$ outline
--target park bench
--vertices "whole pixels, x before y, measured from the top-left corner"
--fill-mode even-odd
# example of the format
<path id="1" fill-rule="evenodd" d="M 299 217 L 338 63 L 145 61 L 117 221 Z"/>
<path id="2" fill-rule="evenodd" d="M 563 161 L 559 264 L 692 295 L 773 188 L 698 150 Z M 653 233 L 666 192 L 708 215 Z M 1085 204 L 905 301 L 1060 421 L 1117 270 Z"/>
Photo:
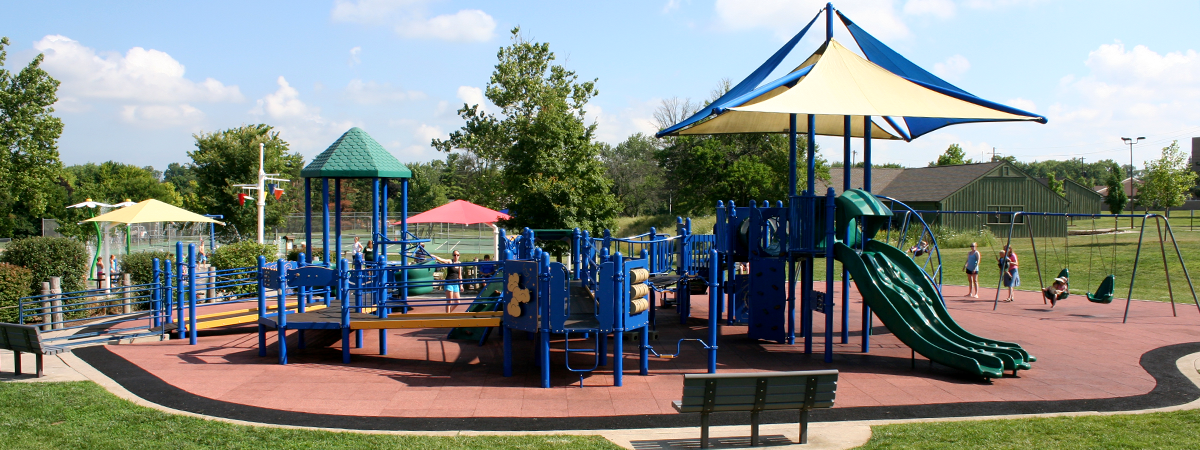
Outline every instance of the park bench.
<path id="1" fill-rule="evenodd" d="M 701 429 L 700 448 L 707 448 L 709 433 L 709 414 L 713 412 L 736 411 L 747 411 L 751 413 L 751 446 L 757 446 L 759 434 L 759 412 L 770 410 L 799 410 L 800 444 L 807 444 L 807 428 L 810 410 L 817 408 L 831 408 L 834 403 L 838 374 L 837 370 L 709 374 L 685 374 L 682 400 L 673 402 L 674 408 L 681 413 L 696 412 L 701 413 Z"/>
<path id="2" fill-rule="evenodd" d="M 12 350 L 14 354 L 15 375 L 21 375 L 21 353 L 32 353 L 36 355 L 36 376 L 40 378 L 43 374 L 43 359 L 45 355 L 55 355 L 71 351 L 65 347 L 46 345 L 42 342 L 38 327 L 31 325 L 24 325 L 5 323 L 0 323 L 0 349 Z"/>

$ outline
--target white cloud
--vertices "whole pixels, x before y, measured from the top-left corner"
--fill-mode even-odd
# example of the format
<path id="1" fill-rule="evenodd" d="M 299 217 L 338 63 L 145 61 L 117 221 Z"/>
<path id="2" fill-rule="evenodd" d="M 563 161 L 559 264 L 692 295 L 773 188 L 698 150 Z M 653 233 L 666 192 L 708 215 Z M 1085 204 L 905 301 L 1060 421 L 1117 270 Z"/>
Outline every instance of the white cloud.
<path id="1" fill-rule="evenodd" d="M 720 23 L 732 30 L 753 29 L 766 29 L 772 31 L 779 37 L 783 39 L 789 38 L 799 31 L 827 2 L 823 0 L 761 0 L 750 2 L 738 0 L 717 0 L 715 6 L 716 12 Z M 899 18 L 893 0 L 864 0 L 844 5 L 839 9 L 858 24 L 878 38 L 884 40 L 907 37 L 910 33 L 907 27 Z"/>
<path id="2" fill-rule="evenodd" d="M 1140 44 L 1128 50 L 1122 42 L 1101 45 L 1089 54 L 1085 64 L 1091 73 L 1082 77 L 1067 76 L 1062 79 L 1060 85 L 1066 98 L 1077 103 L 1073 106 L 1062 106 L 1056 111 L 1063 119 L 1106 120 L 1101 116 L 1108 115 L 1107 120 L 1121 120 L 1145 121 L 1144 127 L 1156 122 L 1164 123 L 1200 122 L 1200 111 L 1193 106 L 1200 101 L 1200 54 L 1193 50 L 1160 54 Z M 1093 111 L 1111 111 L 1100 115 Z"/>
<path id="3" fill-rule="evenodd" d="M 588 104 L 586 114 L 586 120 L 590 122 L 594 121 L 597 125 L 596 136 L 598 140 L 612 144 L 620 143 L 633 134 L 638 133 L 653 135 L 658 129 L 653 118 L 653 112 L 661 103 L 661 99 L 652 99 L 647 101 L 631 101 L 615 113 L 610 114 L 597 104 Z"/>
<path id="4" fill-rule="evenodd" d="M 1028 100 L 1023 98 L 1014 98 L 1006 101 L 1004 104 L 1029 112 L 1037 113 L 1037 109 L 1036 105 L 1032 100 Z"/>
<path id="5" fill-rule="evenodd" d="M 948 19 L 954 17 L 956 10 L 956 6 L 952 0 L 908 0 L 903 7 L 903 13 L 911 15 L 929 15 L 937 17 L 941 19 Z"/>
<path id="6" fill-rule="evenodd" d="M 389 83 L 379 83 L 372 81 L 365 82 L 359 79 L 355 79 L 350 81 L 344 91 L 345 97 L 358 104 L 368 105 L 426 98 L 425 94 L 419 91 L 406 91 Z"/>
<path id="7" fill-rule="evenodd" d="M 963 55 L 954 55 L 941 62 L 935 63 L 933 69 L 933 73 L 944 79 L 951 81 L 956 81 L 970 69 L 970 62 Z"/>
<path id="8" fill-rule="evenodd" d="M 197 82 L 184 77 L 185 67 L 165 52 L 137 47 L 130 49 L 123 55 L 113 52 L 102 55 L 76 41 L 60 35 L 49 35 L 33 44 L 35 49 L 45 54 L 43 68 L 62 83 L 60 90 L 63 94 L 74 97 L 161 104 L 189 102 L 239 102 L 245 100 L 237 86 L 227 86 L 217 80 L 210 78 Z"/>
<path id="9" fill-rule="evenodd" d="M 361 46 L 357 46 L 352 48 L 349 52 L 350 56 L 348 61 L 348 65 L 352 67 L 361 63 L 360 55 L 362 50 Z"/>
<path id="10" fill-rule="evenodd" d="M 187 104 L 179 105 L 126 105 L 121 108 L 120 116 L 123 121 L 130 124 L 152 128 L 168 126 L 183 126 L 192 125 L 202 122 L 205 117 L 203 112 Z"/>
<path id="11" fill-rule="evenodd" d="M 469 106 L 479 105 L 479 109 L 482 111 L 487 111 L 487 103 L 482 89 L 478 87 L 466 86 L 460 86 L 457 90 L 457 97 Z"/>
<path id="12" fill-rule="evenodd" d="M 492 38 L 496 25 L 495 21 L 491 16 L 480 10 L 462 10 L 452 14 L 441 15 L 424 20 L 417 20 L 401 23 L 395 26 L 395 31 L 402 36 L 412 38 L 422 38 L 435 39 L 458 42 L 485 42 Z"/>
<path id="13" fill-rule="evenodd" d="M 662 9 L 662 13 L 666 14 L 679 9 L 681 5 L 681 0 L 668 0 Z"/>
<path id="14" fill-rule="evenodd" d="M 418 141 L 428 143 L 434 139 L 443 139 L 449 136 L 448 134 L 438 127 L 426 124 L 422 124 L 415 130 L 414 134 Z"/>
<path id="15" fill-rule="evenodd" d="M 430 17 L 427 6 L 432 0 L 336 0 L 330 17 L 337 22 L 355 23 L 367 25 L 391 25 L 398 35 L 409 38 L 434 39 L 456 42 L 482 42 L 490 40 L 494 34 L 496 23 L 493 17 L 483 11 L 475 9 L 464 9 L 451 14 L 442 14 Z"/>
<path id="16" fill-rule="evenodd" d="M 253 115 L 265 115 L 270 118 L 284 139 L 288 141 L 292 148 L 310 156 L 314 155 L 322 150 L 348 129 L 357 125 L 351 120 L 336 121 L 329 120 L 321 116 L 319 107 L 309 105 L 301 100 L 299 92 L 287 82 L 283 75 L 277 78 L 278 89 L 256 101 L 256 106 L 249 112 Z"/>

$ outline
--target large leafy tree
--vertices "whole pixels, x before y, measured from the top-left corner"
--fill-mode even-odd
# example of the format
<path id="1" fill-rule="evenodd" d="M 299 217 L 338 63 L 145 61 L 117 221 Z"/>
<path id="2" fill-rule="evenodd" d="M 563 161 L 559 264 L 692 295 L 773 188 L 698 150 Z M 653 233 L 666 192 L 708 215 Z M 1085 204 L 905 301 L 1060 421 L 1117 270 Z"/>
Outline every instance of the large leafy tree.
<path id="1" fill-rule="evenodd" d="M 59 83 L 40 67 L 44 55 L 37 55 L 21 72 L 13 73 L 3 67 L 7 55 L 5 49 L 9 42 L 6 37 L 0 39 L 0 236 L 19 237 L 34 235 L 39 232 L 39 219 L 47 214 L 54 185 L 62 179 L 62 168 L 56 143 L 63 130 L 63 122 L 52 114 Z"/>
<path id="2" fill-rule="evenodd" d="M 1181 206 L 1187 198 L 1192 187 L 1196 185 L 1197 174 L 1190 169 L 1187 155 L 1180 149 L 1177 139 L 1168 146 L 1163 148 L 1161 158 L 1146 162 L 1147 167 L 1139 193 L 1139 201 L 1144 205 L 1150 205 L 1167 210 L 1171 208 Z"/>
<path id="3" fill-rule="evenodd" d="M 512 218 L 501 224 L 509 228 L 578 228 L 595 231 L 613 226 L 618 204 L 610 191 L 611 184 L 599 159 L 600 145 L 594 141 L 595 124 L 585 123 L 585 105 L 597 92 L 594 80 L 580 82 L 576 73 L 554 64 L 555 56 L 547 43 L 531 42 L 521 36 L 519 27 L 512 30 L 512 45 L 499 49 L 498 62 L 487 86 L 485 97 L 500 110 L 497 114 L 487 113 L 478 105 L 465 105 L 458 113 L 467 122 L 464 127 L 452 133 L 447 140 L 433 139 L 432 146 L 443 151 L 464 150 L 483 166 L 497 169 L 499 177 L 485 186 L 487 195 L 496 196 L 486 206 L 508 207 Z"/>
<path id="4" fill-rule="evenodd" d="M 152 169 L 111 161 L 99 164 L 91 163 L 69 166 L 64 169 L 70 176 L 72 183 L 71 201 L 76 202 L 91 198 L 98 201 L 115 203 L 130 200 L 136 202 L 152 198 L 177 206 L 183 206 L 182 199 L 172 183 L 162 181 Z"/>
<path id="5" fill-rule="evenodd" d="M 1128 197 L 1124 190 L 1124 186 L 1121 168 L 1115 164 L 1111 168 L 1106 183 L 1107 189 L 1107 193 L 1104 199 L 1109 208 L 1110 214 L 1120 214 L 1124 209 L 1128 203 Z"/>
<path id="6" fill-rule="evenodd" d="M 256 233 L 257 213 L 250 199 L 241 207 L 237 199 L 237 194 L 245 191 L 233 185 L 256 183 L 260 143 L 265 144 L 264 163 L 266 172 L 280 174 L 279 178 L 290 179 L 290 186 L 285 186 L 285 196 L 278 202 L 271 196 L 267 197 L 265 220 L 266 229 L 283 226 L 288 213 L 301 210 L 304 190 L 300 172 L 304 162 L 301 154 L 288 152 L 288 145 L 269 125 L 257 124 L 208 133 L 194 134 L 196 149 L 187 153 L 192 160 L 196 183 L 196 204 L 192 206 L 198 214 L 222 214 L 227 225 L 219 229 L 223 238 L 230 241 L 240 235 L 244 239 L 252 239 Z"/>
<path id="7" fill-rule="evenodd" d="M 613 180 L 613 192 L 621 206 L 622 214 L 628 216 L 665 212 L 669 201 L 668 193 L 664 189 L 663 172 L 654 157 L 658 149 L 656 140 L 638 132 L 616 146 L 603 146 L 601 155 L 609 177 Z"/>
<path id="8" fill-rule="evenodd" d="M 966 158 L 964 150 L 956 143 L 950 145 L 944 153 L 938 157 L 936 161 L 929 163 L 929 167 L 955 165 L 970 164 L 974 162 L 970 159 Z"/>

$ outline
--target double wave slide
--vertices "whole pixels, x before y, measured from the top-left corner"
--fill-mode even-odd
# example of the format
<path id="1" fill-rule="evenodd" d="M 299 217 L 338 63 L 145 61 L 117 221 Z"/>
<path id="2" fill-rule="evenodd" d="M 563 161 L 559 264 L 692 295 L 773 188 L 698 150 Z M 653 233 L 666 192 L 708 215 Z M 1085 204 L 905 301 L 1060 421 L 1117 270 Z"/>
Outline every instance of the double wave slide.
<path id="1" fill-rule="evenodd" d="M 1006 370 L 1030 370 L 1030 363 L 1037 360 L 1017 344 L 983 338 L 965 331 L 953 319 L 941 301 L 940 295 L 921 269 L 902 251 L 883 242 L 868 240 L 861 254 L 842 242 L 835 243 L 835 258 L 846 267 L 865 302 L 890 331 L 915 351 L 935 362 L 987 378 L 1001 378 Z"/>

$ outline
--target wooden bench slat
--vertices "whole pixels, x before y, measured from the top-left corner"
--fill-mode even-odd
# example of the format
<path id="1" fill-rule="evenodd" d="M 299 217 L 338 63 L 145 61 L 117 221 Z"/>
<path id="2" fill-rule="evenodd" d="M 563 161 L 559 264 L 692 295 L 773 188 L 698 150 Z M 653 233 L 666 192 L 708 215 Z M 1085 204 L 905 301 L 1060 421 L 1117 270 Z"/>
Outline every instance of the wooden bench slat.
<path id="1" fill-rule="evenodd" d="M 716 405 L 712 410 L 713 412 L 736 411 L 751 411 L 752 403 L 747 403 L 738 405 Z M 763 409 L 764 411 L 775 410 L 796 410 L 804 408 L 804 401 L 797 403 L 785 403 L 768 405 Z M 702 412 L 703 408 L 699 406 L 692 407 L 684 406 L 676 409 L 681 413 L 694 412 Z M 835 405 L 832 400 L 827 402 L 816 402 L 812 407 L 813 409 L 826 408 L 831 408 Z"/>
<path id="2" fill-rule="evenodd" d="M 685 380 L 700 379 L 732 379 L 757 378 L 766 377 L 770 378 L 787 377 L 832 376 L 836 378 L 839 372 L 835 369 L 827 370 L 799 371 L 765 372 L 743 373 L 693 374 L 685 374 Z"/>
<path id="3" fill-rule="evenodd" d="M 807 384 L 809 377 L 792 376 L 786 377 L 763 377 L 756 376 L 736 379 L 734 378 L 727 378 L 715 379 L 719 386 L 727 387 L 742 386 L 754 387 L 758 379 L 763 378 L 769 380 L 769 386 L 784 386 L 788 385 L 803 386 Z M 713 379 L 685 379 L 684 387 L 703 387 L 706 381 Z M 819 383 L 837 382 L 837 375 L 820 375 L 816 377 Z"/>
<path id="4" fill-rule="evenodd" d="M 795 393 L 803 393 L 807 391 L 806 384 L 778 386 L 769 383 L 767 390 L 767 395 L 777 395 Z M 756 386 L 728 386 L 717 384 L 720 391 L 717 395 L 753 395 L 756 390 Z M 703 396 L 704 390 L 702 386 L 698 387 L 684 386 L 683 391 L 683 397 Z M 817 392 L 836 392 L 837 382 L 827 382 L 817 384 Z"/>
<path id="5" fill-rule="evenodd" d="M 718 395 L 714 397 L 714 405 L 729 405 L 746 404 L 753 405 L 755 402 L 755 395 Z M 805 393 L 798 393 L 774 395 L 768 393 L 766 400 L 765 405 L 770 405 L 778 403 L 803 403 L 806 399 Z M 812 397 L 817 401 L 825 401 L 835 399 L 836 392 L 830 392 L 821 392 L 817 393 Z M 694 398 L 684 398 L 683 404 L 689 406 L 701 406 L 703 402 Z"/>

